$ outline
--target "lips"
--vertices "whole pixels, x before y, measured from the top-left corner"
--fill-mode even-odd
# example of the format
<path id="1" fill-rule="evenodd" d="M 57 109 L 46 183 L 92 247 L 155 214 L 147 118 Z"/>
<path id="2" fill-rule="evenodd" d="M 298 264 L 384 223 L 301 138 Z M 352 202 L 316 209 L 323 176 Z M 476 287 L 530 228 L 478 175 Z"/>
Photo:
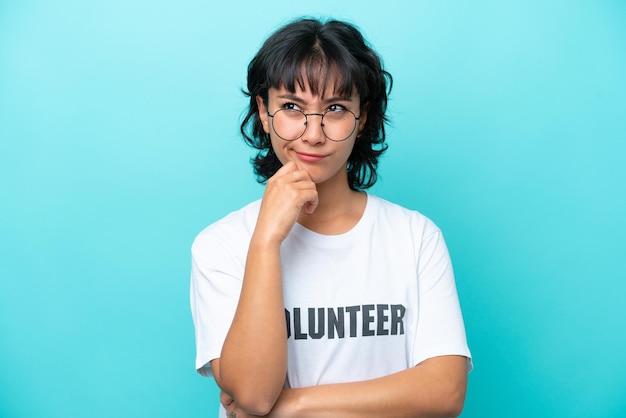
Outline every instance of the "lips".
<path id="1" fill-rule="evenodd" d="M 321 161 L 322 159 L 326 157 L 326 155 L 321 154 L 305 153 L 299 152 L 295 152 L 295 153 L 299 160 L 303 161 L 304 162 L 312 163 Z"/>

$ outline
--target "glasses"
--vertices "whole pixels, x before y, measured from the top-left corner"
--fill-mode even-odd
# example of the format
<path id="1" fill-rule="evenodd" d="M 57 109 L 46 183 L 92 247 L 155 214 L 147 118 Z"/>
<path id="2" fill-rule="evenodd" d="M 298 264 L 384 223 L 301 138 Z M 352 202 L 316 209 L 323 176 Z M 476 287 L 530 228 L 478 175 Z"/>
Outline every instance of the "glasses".
<path id="1" fill-rule="evenodd" d="M 268 112 L 268 116 L 272 119 L 272 124 L 274 131 L 282 140 L 289 141 L 294 141 L 303 136 L 307 128 L 309 116 L 320 116 L 322 130 L 326 138 L 335 142 L 339 142 L 347 140 L 356 130 L 357 122 L 360 118 L 348 109 L 329 109 L 322 113 L 306 113 L 297 109 L 279 109 L 273 115 Z"/>

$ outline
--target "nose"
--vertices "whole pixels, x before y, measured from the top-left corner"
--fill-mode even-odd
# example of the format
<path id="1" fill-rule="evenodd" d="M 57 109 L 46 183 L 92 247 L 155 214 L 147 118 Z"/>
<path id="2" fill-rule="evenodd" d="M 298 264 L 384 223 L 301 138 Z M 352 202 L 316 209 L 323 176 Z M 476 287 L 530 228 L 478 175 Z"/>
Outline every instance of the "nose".
<path id="1" fill-rule="evenodd" d="M 311 114 L 306 114 L 306 128 L 304 133 L 302 137 L 301 136 L 302 141 L 311 144 L 316 144 L 325 142 L 326 138 L 323 129 L 323 114 L 313 113 Z"/>

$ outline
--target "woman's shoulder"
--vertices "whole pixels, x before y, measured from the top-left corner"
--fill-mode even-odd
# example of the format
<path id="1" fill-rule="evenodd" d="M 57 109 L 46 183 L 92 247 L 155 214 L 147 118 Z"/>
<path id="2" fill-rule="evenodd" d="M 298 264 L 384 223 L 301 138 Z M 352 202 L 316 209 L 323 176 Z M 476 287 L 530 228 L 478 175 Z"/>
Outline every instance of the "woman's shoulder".
<path id="1" fill-rule="evenodd" d="M 241 241 L 249 241 L 251 235 L 254 229 L 260 208 L 261 201 L 257 200 L 250 203 L 245 206 L 226 215 L 203 229 L 195 238 L 192 245 L 192 250 L 203 247 L 219 245 L 234 245 L 238 246 Z"/>
<path id="2" fill-rule="evenodd" d="M 408 208 L 399 204 L 390 201 L 374 195 L 368 195 L 369 204 L 372 206 L 372 211 L 378 221 L 384 221 L 401 225 L 409 225 L 413 228 L 417 228 L 426 231 L 436 232 L 440 230 L 435 223 L 428 217 L 417 210 Z"/>

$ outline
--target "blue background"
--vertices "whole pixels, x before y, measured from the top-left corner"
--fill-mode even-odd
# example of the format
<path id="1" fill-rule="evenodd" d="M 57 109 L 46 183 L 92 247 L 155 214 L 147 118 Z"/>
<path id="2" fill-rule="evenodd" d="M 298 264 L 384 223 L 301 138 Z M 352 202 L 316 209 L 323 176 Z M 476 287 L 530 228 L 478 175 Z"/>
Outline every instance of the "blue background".
<path id="1" fill-rule="evenodd" d="M 443 228 L 452 254 L 474 363 L 463 417 L 626 417 L 626 269 L 624 261 L 626 226 L 626 4 L 622 1 L 415 1 L 371 3 L 360 1 L 271 2 L 141 1 L 4 1 L 0 1 L 0 417 L 214 417 L 219 399 L 213 382 L 194 373 L 194 337 L 188 301 L 190 245 L 195 235 L 208 224 L 261 195 L 248 162 L 251 153 L 238 138 L 238 125 L 246 100 L 241 94 L 247 63 L 268 33 L 294 16 L 307 14 L 348 19 L 358 24 L 381 55 L 395 79 L 390 105 L 389 150 L 381 162 L 381 179 L 372 192 L 424 213 Z"/>

